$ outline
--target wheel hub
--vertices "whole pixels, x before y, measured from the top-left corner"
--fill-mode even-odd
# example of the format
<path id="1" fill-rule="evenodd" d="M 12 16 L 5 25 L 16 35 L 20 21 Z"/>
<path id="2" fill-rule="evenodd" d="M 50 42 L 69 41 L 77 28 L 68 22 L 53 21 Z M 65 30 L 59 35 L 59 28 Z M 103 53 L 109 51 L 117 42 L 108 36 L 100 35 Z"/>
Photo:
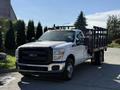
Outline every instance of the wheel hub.
<path id="1" fill-rule="evenodd" d="M 72 77 L 73 69 L 73 67 L 70 63 L 67 68 L 68 76 L 70 79 Z"/>

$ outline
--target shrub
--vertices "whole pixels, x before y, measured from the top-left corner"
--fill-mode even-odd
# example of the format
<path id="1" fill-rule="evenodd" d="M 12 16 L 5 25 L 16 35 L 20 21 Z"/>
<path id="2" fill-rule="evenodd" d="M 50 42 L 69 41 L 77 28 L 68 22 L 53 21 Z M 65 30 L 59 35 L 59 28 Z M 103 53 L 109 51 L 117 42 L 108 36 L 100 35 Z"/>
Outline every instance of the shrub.
<path id="1" fill-rule="evenodd" d="M 118 39 L 116 39 L 115 42 L 116 43 L 120 44 L 120 38 Z"/>

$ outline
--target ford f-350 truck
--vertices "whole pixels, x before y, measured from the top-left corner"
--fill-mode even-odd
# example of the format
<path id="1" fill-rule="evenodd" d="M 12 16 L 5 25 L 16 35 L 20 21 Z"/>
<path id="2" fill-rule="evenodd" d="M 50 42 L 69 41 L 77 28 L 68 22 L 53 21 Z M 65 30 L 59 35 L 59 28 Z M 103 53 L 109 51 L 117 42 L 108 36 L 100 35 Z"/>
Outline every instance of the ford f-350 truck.
<path id="1" fill-rule="evenodd" d="M 86 29 L 84 32 L 84 34 L 82 31 L 77 29 L 65 30 L 57 29 L 59 30 L 50 30 L 46 32 L 35 42 L 28 43 L 18 47 L 16 50 L 16 65 L 19 72 L 20 73 L 25 76 L 36 74 L 34 75 L 38 75 L 42 73 L 49 74 L 47 73 L 52 73 L 56 74 L 57 73 L 61 74 L 63 78 L 69 80 L 72 78 L 74 69 L 75 66 L 89 59 L 91 59 L 91 63 L 97 65 L 101 65 L 104 60 L 104 51 L 107 50 L 107 29 L 96 27 L 93 28 L 95 29 Z"/>

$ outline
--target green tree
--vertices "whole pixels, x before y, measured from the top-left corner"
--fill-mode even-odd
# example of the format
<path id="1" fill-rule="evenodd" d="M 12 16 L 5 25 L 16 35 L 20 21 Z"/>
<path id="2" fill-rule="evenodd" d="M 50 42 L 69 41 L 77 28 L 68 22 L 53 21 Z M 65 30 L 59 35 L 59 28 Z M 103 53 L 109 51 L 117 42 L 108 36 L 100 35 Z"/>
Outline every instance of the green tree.
<path id="1" fill-rule="evenodd" d="M 4 18 L 0 18 L 0 51 L 4 51 L 5 50 L 4 47 L 5 34 L 8 28 L 8 20 Z"/>
<path id="2" fill-rule="evenodd" d="M 34 22 L 31 20 L 29 20 L 27 30 L 27 42 L 31 42 L 35 40 L 35 31 Z"/>
<path id="3" fill-rule="evenodd" d="M 5 45 L 6 51 L 10 51 L 15 49 L 16 44 L 15 43 L 15 35 L 13 27 L 12 21 L 9 21 L 9 27 L 7 33 L 6 31 L 5 41 Z"/>
<path id="4" fill-rule="evenodd" d="M 19 19 L 16 23 L 15 27 L 16 33 L 16 41 L 17 47 L 26 43 L 26 39 L 25 30 L 25 25 L 24 21 L 20 20 Z"/>
<path id="5" fill-rule="evenodd" d="M 107 27 L 109 34 L 110 41 L 120 38 L 120 20 L 118 16 L 112 15 L 113 16 L 109 16 L 107 22 Z"/>
<path id="6" fill-rule="evenodd" d="M 39 22 L 37 26 L 36 35 L 36 41 L 43 33 L 41 23 Z"/>
<path id="7" fill-rule="evenodd" d="M 76 29 L 85 30 L 87 25 L 86 23 L 86 19 L 82 11 L 81 12 L 76 21 L 74 24 L 74 25 Z"/>
<path id="8" fill-rule="evenodd" d="M 4 34 L 6 31 L 9 27 L 9 25 L 8 20 L 4 18 L 0 18 L 0 23 L 1 29 L 0 29 Z"/>
<path id="9" fill-rule="evenodd" d="M 44 29 L 44 33 L 48 30 L 47 26 L 45 26 Z"/>

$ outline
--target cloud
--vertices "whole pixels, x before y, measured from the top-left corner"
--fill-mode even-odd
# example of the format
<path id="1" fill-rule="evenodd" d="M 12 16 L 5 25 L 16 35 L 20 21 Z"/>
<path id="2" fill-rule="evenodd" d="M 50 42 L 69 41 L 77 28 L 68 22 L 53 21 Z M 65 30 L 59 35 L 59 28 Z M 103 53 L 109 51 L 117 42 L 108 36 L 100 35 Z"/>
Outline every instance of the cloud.
<path id="1" fill-rule="evenodd" d="M 91 28 L 94 26 L 98 26 L 106 28 L 106 24 L 108 17 L 108 16 L 113 15 L 120 15 L 120 10 L 111 10 L 113 11 L 102 12 L 89 15 L 86 16 L 88 26 L 86 27 Z"/>

